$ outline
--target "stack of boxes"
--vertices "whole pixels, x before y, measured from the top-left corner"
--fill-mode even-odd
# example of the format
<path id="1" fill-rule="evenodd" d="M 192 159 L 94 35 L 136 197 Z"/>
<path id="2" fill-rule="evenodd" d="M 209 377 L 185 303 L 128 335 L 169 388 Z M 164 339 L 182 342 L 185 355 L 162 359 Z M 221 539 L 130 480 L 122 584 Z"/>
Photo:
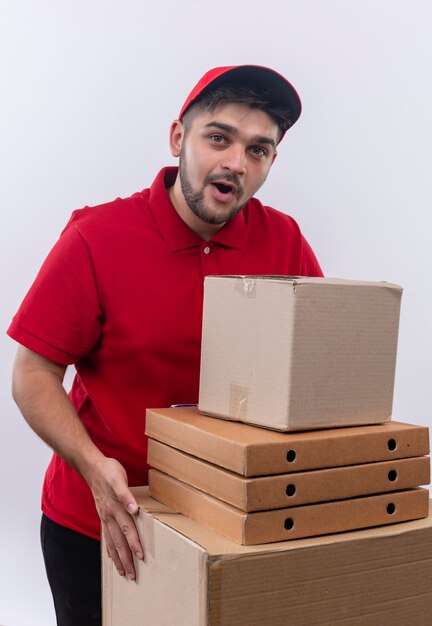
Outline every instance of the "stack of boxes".
<path id="1" fill-rule="evenodd" d="M 397 285 L 332 279 L 233 276 L 206 278 L 199 407 L 148 410 L 146 427 L 149 438 L 150 493 L 155 499 L 195 519 L 240 544 L 249 545 L 326 534 L 422 518 L 428 516 L 428 491 L 417 487 L 430 483 L 428 428 L 391 421 L 401 290 Z"/>
<path id="2" fill-rule="evenodd" d="M 426 517 L 428 510 L 428 491 L 414 487 L 429 483 L 428 428 L 398 423 L 286 434 L 274 432 L 234 422 L 223 422 L 200 414 L 194 409 L 171 408 L 163 410 L 152 410 L 147 412 L 147 429 L 149 436 L 148 462 L 154 469 L 150 470 L 150 493 L 155 499 L 217 531 L 240 544 L 252 545 L 344 531 Z"/>
<path id="3" fill-rule="evenodd" d="M 428 492 L 417 487 L 429 483 L 428 428 L 390 421 L 392 403 L 401 290 L 395 285 L 312 279 L 217 277 L 206 279 L 199 407 L 157 409 L 146 412 L 149 449 L 151 499 L 146 487 L 132 488 L 141 511 L 135 520 L 145 553 L 144 561 L 136 561 L 137 578 L 135 584 L 118 575 L 111 559 L 102 549 L 104 626 L 151 624 L 157 626 L 381 626 L 430 624 L 432 612 L 432 518 L 428 516 Z"/>

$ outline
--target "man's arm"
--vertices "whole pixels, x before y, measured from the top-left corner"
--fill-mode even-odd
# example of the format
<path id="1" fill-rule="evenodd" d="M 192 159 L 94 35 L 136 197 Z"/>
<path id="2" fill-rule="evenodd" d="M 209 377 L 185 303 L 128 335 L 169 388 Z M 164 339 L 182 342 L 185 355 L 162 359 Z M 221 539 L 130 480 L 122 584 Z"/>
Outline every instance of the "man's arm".
<path id="1" fill-rule="evenodd" d="M 91 489 L 102 525 L 108 552 L 120 574 L 132 579 L 136 577 L 132 553 L 138 558 L 143 559 L 143 551 L 133 517 L 138 511 L 136 500 L 128 488 L 126 471 L 116 459 L 105 457 L 92 441 L 77 414 L 62 384 L 66 367 L 43 357 L 20 345 L 14 365 L 12 391 L 13 397 L 30 427 L 73 468 L 80 473 Z"/>

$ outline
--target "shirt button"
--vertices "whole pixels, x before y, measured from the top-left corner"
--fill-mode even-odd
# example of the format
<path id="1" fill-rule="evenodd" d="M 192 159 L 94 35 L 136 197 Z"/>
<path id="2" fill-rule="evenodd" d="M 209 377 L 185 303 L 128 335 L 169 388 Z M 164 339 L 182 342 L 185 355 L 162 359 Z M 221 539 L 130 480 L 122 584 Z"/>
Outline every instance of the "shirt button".
<path id="1" fill-rule="evenodd" d="M 206 246 L 203 250 L 203 251 L 207 256 L 210 253 L 211 249 L 209 246 Z"/>

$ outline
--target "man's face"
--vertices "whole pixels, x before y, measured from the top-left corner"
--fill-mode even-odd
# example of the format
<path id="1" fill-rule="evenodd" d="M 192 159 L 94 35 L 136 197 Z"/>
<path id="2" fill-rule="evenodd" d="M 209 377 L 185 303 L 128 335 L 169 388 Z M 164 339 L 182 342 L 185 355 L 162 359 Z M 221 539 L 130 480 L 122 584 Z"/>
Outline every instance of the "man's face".
<path id="1" fill-rule="evenodd" d="M 187 121 L 179 147 L 179 176 L 182 194 L 189 210 L 198 218 L 207 224 L 222 225 L 238 213 L 264 182 L 276 155 L 276 146 L 278 139 L 278 126 L 265 112 L 251 108 L 247 105 L 230 103 L 222 105 L 212 112 L 202 111 L 192 112 L 191 119 Z"/>

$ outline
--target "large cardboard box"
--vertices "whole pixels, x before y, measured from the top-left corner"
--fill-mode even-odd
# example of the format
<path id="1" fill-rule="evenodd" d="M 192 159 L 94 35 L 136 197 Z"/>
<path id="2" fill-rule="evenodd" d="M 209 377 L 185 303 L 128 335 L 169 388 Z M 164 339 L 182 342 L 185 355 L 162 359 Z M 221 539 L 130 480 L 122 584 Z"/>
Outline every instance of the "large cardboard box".
<path id="1" fill-rule="evenodd" d="M 249 512 L 315 503 L 400 490 L 430 484 L 430 458 L 427 456 L 325 469 L 251 478 L 247 478 L 206 462 L 150 438 L 148 445 L 148 462 L 152 467 L 234 506 L 244 511 Z"/>
<path id="2" fill-rule="evenodd" d="M 178 511 L 193 518 L 234 541 L 244 545 L 252 545 L 334 533 L 394 523 L 426 517 L 428 513 L 429 493 L 427 489 L 417 488 L 387 493 L 314 504 L 247 513 L 174 478 L 155 469 L 149 471 L 149 492 L 152 497 Z"/>
<path id="3" fill-rule="evenodd" d="M 395 284 L 316 278 L 255 276 L 214 276 L 205 278 L 199 405 L 201 411 L 208 414 L 283 431 L 381 423 L 391 419 L 401 295 L 402 289 Z"/>
<path id="4" fill-rule="evenodd" d="M 144 489 L 136 490 L 141 507 L 137 524 L 146 554 L 144 562 L 137 563 L 137 583 L 128 581 L 118 575 L 103 549 L 103 626 L 279 626 L 409 626 L 430 624 L 432 610 L 432 518 L 349 533 L 249 547 L 236 544 L 183 515 L 171 513 L 169 509 L 147 497 Z"/>
<path id="5" fill-rule="evenodd" d="M 200 414 L 196 408 L 168 408 L 164 409 L 148 409 L 146 415 L 146 434 L 152 438 L 239 474 L 249 477 L 327 468 L 421 456 L 429 454 L 429 431 L 427 427 L 391 421 L 387 424 L 290 433 L 281 433 L 236 422 L 216 419 Z"/>

